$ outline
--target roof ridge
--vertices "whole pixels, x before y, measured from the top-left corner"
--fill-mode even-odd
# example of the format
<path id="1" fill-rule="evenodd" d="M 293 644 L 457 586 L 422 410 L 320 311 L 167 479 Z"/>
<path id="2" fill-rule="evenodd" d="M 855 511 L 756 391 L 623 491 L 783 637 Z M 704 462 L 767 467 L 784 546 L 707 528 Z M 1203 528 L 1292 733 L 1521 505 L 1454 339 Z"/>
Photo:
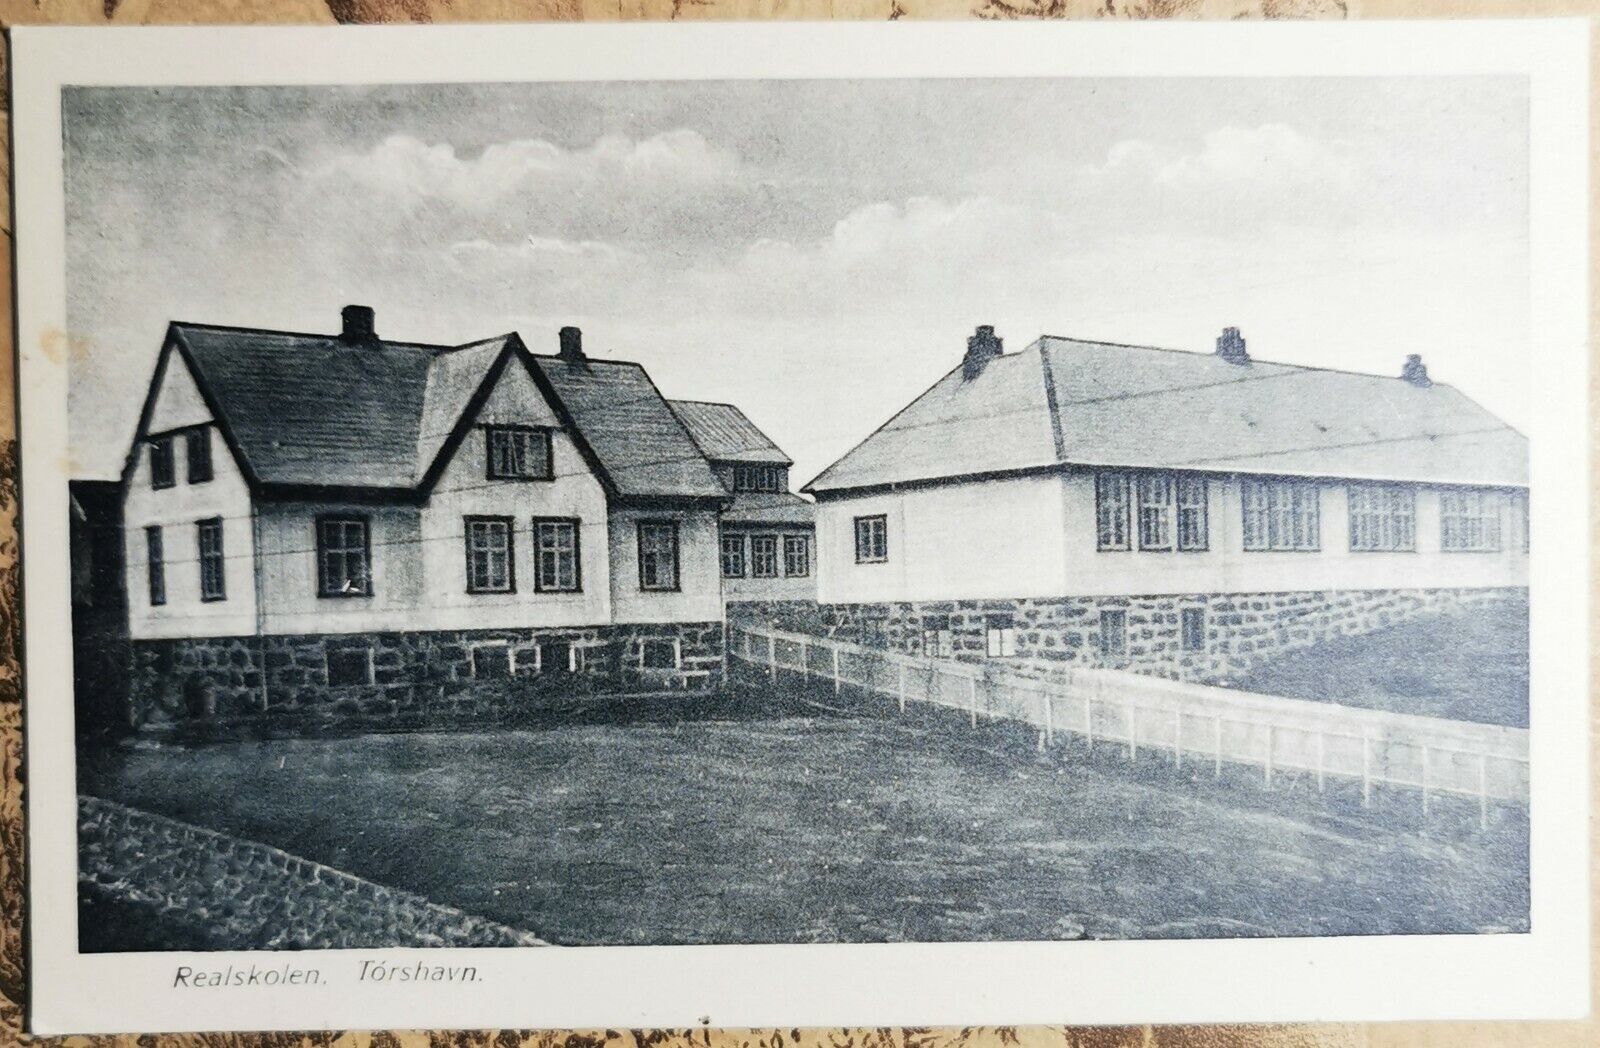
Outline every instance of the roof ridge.
<path id="1" fill-rule="evenodd" d="M 168 326 L 187 329 L 197 329 L 258 335 L 271 335 L 292 338 L 316 339 L 332 342 L 341 342 L 341 335 L 337 333 L 311 332 L 176 320 L 170 320 Z M 376 338 L 377 342 L 386 345 L 432 350 L 447 350 L 467 347 L 470 343 L 456 346 L 396 339 Z"/>
<path id="2" fill-rule="evenodd" d="M 1043 333 L 1038 336 L 1028 348 L 1036 345 L 1041 346 L 1047 341 L 1068 342 L 1119 349 L 1141 350 L 1183 355 L 1203 359 L 1214 358 L 1216 354 L 1202 350 L 1193 350 L 1145 344 L 1124 343 Z M 1357 376 L 1365 378 L 1390 379 L 1403 382 L 1404 378 L 1397 374 L 1387 374 L 1321 365 L 1295 363 L 1251 357 L 1247 364 L 1263 364 L 1280 368 Z M 1435 381 L 1431 385 L 1438 387 L 1454 388 L 1450 383 Z"/>

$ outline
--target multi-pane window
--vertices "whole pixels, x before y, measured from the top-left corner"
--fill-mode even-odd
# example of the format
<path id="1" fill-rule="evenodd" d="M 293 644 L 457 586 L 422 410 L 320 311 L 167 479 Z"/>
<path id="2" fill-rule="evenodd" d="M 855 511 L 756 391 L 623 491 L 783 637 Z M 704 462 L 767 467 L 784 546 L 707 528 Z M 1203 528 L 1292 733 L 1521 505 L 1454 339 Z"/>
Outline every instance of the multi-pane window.
<path id="1" fill-rule="evenodd" d="M 1415 490 L 1409 486 L 1362 484 L 1351 486 L 1348 491 L 1350 531 L 1350 548 L 1355 551 L 1415 551 Z"/>
<path id="2" fill-rule="evenodd" d="M 638 529 L 639 570 L 640 586 L 642 590 L 670 591 L 679 589 L 679 544 L 677 523 L 668 521 L 640 522 Z"/>
<path id="3" fill-rule="evenodd" d="M 1204 608 L 1192 607 L 1182 609 L 1180 613 L 1181 647 L 1185 651 L 1203 651 L 1206 646 L 1206 614 Z"/>
<path id="4" fill-rule="evenodd" d="M 1179 475 L 1176 484 L 1178 532 L 1177 537 L 1178 549 L 1186 551 L 1203 551 L 1208 549 L 1209 541 L 1208 514 L 1208 486 L 1206 478 L 1188 475 Z"/>
<path id="5" fill-rule="evenodd" d="M 721 536 L 720 545 L 722 574 L 724 578 L 743 578 L 746 574 L 745 536 L 737 534 L 725 534 Z"/>
<path id="6" fill-rule="evenodd" d="M 1130 484 L 1129 475 L 1121 472 L 1097 472 L 1096 477 L 1097 543 L 1100 550 L 1131 550 L 1129 517 L 1130 513 Z"/>
<path id="7" fill-rule="evenodd" d="M 170 435 L 153 438 L 149 441 L 151 483 L 153 488 L 160 489 L 172 487 L 175 483 L 174 438 Z"/>
<path id="8" fill-rule="evenodd" d="M 774 534 L 751 535 L 750 542 L 751 576 L 755 578 L 776 578 L 778 574 L 778 539 Z"/>
<path id="9" fill-rule="evenodd" d="M 211 436 L 209 427 L 199 427 L 185 431 L 186 466 L 188 483 L 195 484 L 207 482 L 213 479 L 213 470 L 211 450 Z"/>
<path id="10" fill-rule="evenodd" d="M 1013 616 L 1007 614 L 989 615 L 985 621 L 986 656 L 992 658 L 1010 657 L 1015 655 L 1017 649 L 1016 638 L 1017 634 Z"/>
<path id="11" fill-rule="evenodd" d="M 1497 551 L 1501 549 L 1501 508 L 1504 500 L 1499 492 L 1476 489 L 1459 489 L 1440 492 L 1441 549 L 1449 551 Z"/>
<path id="12" fill-rule="evenodd" d="M 784 569 L 786 576 L 794 578 L 808 577 L 810 573 L 809 541 L 805 535 L 785 535 L 783 539 Z"/>
<path id="13" fill-rule="evenodd" d="M 549 432 L 543 429 L 517 426 L 489 426 L 485 428 L 487 454 L 487 478 L 492 479 L 552 479 L 553 469 Z"/>
<path id="14" fill-rule="evenodd" d="M 928 657 L 941 658 L 953 657 L 953 633 L 948 616 L 929 616 L 922 619 L 923 654 Z"/>
<path id="15" fill-rule="evenodd" d="M 226 598 L 225 585 L 223 535 L 221 517 L 197 522 L 197 540 L 200 574 L 200 593 L 202 601 L 220 601 Z"/>
<path id="16" fill-rule="evenodd" d="M 1249 551 L 1281 550 L 1314 551 L 1320 548 L 1319 490 L 1315 483 L 1305 481 L 1246 479 L 1242 482 L 1243 523 L 1243 548 Z"/>
<path id="17" fill-rule="evenodd" d="M 514 556 L 512 546 L 512 522 L 510 518 L 498 517 L 467 517 L 464 522 L 467 582 L 467 593 L 493 593 L 514 592 Z"/>
<path id="18" fill-rule="evenodd" d="M 661 638 L 645 639 L 641 644 L 640 655 L 640 665 L 642 669 L 675 670 L 681 666 L 681 648 L 677 640 Z"/>
<path id="19" fill-rule="evenodd" d="M 1127 620 L 1126 611 L 1122 609 L 1107 609 L 1100 612 L 1099 648 L 1101 655 L 1108 658 L 1120 658 L 1126 655 L 1127 647 Z"/>
<path id="20" fill-rule="evenodd" d="M 145 528 L 147 561 L 147 576 L 149 601 L 152 606 L 160 606 L 166 603 L 163 532 L 161 526 L 148 526 Z"/>
<path id="21" fill-rule="evenodd" d="M 856 563 L 884 562 L 888 559 L 887 546 L 887 532 L 886 515 L 854 517 L 855 547 Z"/>
<path id="22" fill-rule="evenodd" d="M 1159 473 L 1140 473 L 1137 480 L 1138 502 L 1138 535 L 1140 548 L 1146 550 L 1169 550 L 1173 548 L 1174 483 L 1171 475 Z"/>
<path id="23" fill-rule="evenodd" d="M 783 482 L 783 471 L 782 467 L 766 466 L 742 465 L 734 467 L 734 491 L 739 492 L 776 492 L 784 490 L 786 486 Z"/>
<path id="24" fill-rule="evenodd" d="M 360 517 L 329 517 L 318 518 L 317 525 L 319 595 L 326 597 L 348 597 L 371 596 L 373 591 L 370 567 L 369 521 Z"/>
<path id="25" fill-rule="evenodd" d="M 533 522 L 535 549 L 535 590 L 543 592 L 578 592 L 581 588 L 578 521 L 564 518 L 536 518 Z"/>

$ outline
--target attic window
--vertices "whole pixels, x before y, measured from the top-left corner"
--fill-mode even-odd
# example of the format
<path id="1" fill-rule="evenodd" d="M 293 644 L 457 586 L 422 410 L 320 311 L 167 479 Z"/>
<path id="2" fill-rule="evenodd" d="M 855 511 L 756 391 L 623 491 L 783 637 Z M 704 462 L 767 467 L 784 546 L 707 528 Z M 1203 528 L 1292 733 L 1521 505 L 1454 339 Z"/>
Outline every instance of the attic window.
<path id="1" fill-rule="evenodd" d="M 734 491 L 739 492 L 775 492 L 783 490 L 782 471 L 780 467 L 740 465 L 734 468 Z"/>
<path id="2" fill-rule="evenodd" d="M 152 438 L 149 442 L 150 454 L 150 474 L 152 488 L 157 489 L 169 488 L 175 485 L 174 438 L 170 435 Z"/>
<path id="3" fill-rule="evenodd" d="M 486 426 L 485 430 L 487 454 L 487 478 L 516 480 L 535 479 L 547 480 L 553 478 L 552 448 L 548 429 L 519 426 Z"/>
<path id="4" fill-rule="evenodd" d="M 213 478 L 213 471 L 211 451 L 211 438 L 209 428 L 203 426 L 186 431 L 185 436 L 187 472 L 188 483 L 195 484 L 210 482 Z"/>

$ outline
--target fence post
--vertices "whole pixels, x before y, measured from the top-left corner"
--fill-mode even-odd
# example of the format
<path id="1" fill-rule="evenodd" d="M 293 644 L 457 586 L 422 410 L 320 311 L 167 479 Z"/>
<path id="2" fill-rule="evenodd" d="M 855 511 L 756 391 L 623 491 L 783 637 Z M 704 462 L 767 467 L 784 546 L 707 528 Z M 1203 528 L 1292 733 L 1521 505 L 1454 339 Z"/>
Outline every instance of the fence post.
<path id="1" fill-rule="evenodd" d="M 1487 753 L 1478 753 L 1478 786 L 1480 817 L 1480 830 L 1485 830 L 1487 826 L 1488 807 L 1487 784 Z"/>
<path id="2" fill-rule="evenodd" d="M 1422 799 L 1422 811 L 1425 818 L 1429 814 L 1430 802 L 1429 784 L 1430 772 L 1430 749 L 1425 743 L 1421 746 L 1422 768 L 1421 781 Z"/>
<path id="3" fill-rule="evenodd" d="M 1053 743 L 1053 699 L 1048 691 L 1041 690 L 1040 694 L 1043 700 L 1045 740 L 1047 747 Z"/>
<path id="4" fill-rule="evenodd" d="M 1274 745 L 1275 731 L 1274 726 L 1269 722 L 1266 726 L 1267 733 L 1264 766 L 1264 783 L 1266 788 L 1270 790 L 1272 786 L 1273 767 Z"/>
<path id="5" fill-rule="evenodd" d="M 1181 769 L 1182 755 L 1182 732 L 1183 714 L 1181 708 L 1174 711 L 1174 739 L 1173 743 L 1174 767 Z"/>
<path id="6" fill-rule="evenodd" d="M 837 646 L 831 646 L 832 666 L 832 672 L 835 697 L 839 696 L 841 689 L 841 684 L 839 660 L 839 650 Z"/>
<path id="7" fill-rule="evenodd" d="M 906 668 L 903 662 L 897 663 L 898 669 L 898 688 L 897 688 L 899 711 L 902 715 L 905 711 L 906 695 Z"/>
<path id="8" fill-rule="evenodd" d="M 969 702 L 970 724 L 974 729 L 977 724 L 977 702 L 978 682 L 976 676 L 969 679 Z"/>
<path id="9" fill-rule="evenodd" d="M 775 684 L 777 680 L 777 663 L 775 649 L 776 640 L 775 635 L 769 634 L 767 638 L 767 654 L 769 666 L 770 679 Z"/>
<path id="10" fill-rule="evenodd" d="M 1364 732 L 1362 738 L 1362 801 L 1363 807 L 1370 807 L 1371 793 L 1371 740 L 1369 735 Z"/>
<path id="11" fill-rule="evenodd" d="M 1325 778 L 1325 748 L 1326 736 L 1324 731 L 1319 727 L 1316 738 L 1316 779 L 1318 791 L 1323 793 Z"/>
<path id="12" fill-rule="evenodd" d="M 1214 778 L 1220 778 L 1222 763 L 1222 718 L 1220 714 L 1213 717 L 1214 739 Z"/>

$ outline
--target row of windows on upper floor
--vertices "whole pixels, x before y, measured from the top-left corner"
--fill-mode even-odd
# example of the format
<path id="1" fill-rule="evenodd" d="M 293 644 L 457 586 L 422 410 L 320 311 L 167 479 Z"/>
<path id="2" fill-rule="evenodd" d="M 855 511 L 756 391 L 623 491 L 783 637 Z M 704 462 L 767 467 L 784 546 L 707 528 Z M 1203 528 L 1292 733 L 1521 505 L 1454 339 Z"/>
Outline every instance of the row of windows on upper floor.
<path id="1" fill-rule="evenodd" d="M 325 597 L 373 597 L 373 548 L 369 518 L 352 515 L 325 515 L 315 521 L 318 596 Z M 474 594 L 515 593 L 517 586 L 512 517 L 468 516 L 462 520 L 467 592 Z M 531 525 L 535 553 L 533 586 L 535 592 L 572 593 L 582 592 L 579 520 L 567 518 L 533 518 Z M 671 592 L 680 589 L 678 523 L 667 520 L 637 522 L 639 589 Z M 226 576 L 221 517 L 196 522 L 201 601 L 226 600 Z M 148 595 L 152 607 L 167 603 L 165 528 L 156 524 L 145 528 Z"/>
<path id="2" fill-rule="evenodd" d="M 749 577 L 758 579 L 805 578 L 811 575 L 810 537 L 803 533 L 790 534 L 760 533 L 747 536 L 735 533 L 723 533 L 720 543 L 722 577 L 733 579 Z"/>
<path id="3" fill-rule="evenodd" d="M 1170 472 L 1097 471 L 1095 479 L 1097 548 L 1102 551 L 1205 551 L 1210 548 L 1209 483 L 1205 476 Z M 1244 551 L 1318 551 L 1321 545 L 1320 485 L 1314 481 L 1245 478 L 1241 482 L 1242 542 Z M 1440 490 L 1440 548 L 1447 551 L 1497 552 L 1504 548 L 1503 518 L 1510 509 L 1517 547 L 1526 552 L 1530 544 L 1527 494 L 1475 488 Z M 1414 551 L 1416 547 L 1416 490 L 1412 485 L 1365 483 L 1348 484 L 1349 548 L 1353 551 Z M 889 556 L 886 514 L 854 518 L 856 563 L 884 562 Z"/>

